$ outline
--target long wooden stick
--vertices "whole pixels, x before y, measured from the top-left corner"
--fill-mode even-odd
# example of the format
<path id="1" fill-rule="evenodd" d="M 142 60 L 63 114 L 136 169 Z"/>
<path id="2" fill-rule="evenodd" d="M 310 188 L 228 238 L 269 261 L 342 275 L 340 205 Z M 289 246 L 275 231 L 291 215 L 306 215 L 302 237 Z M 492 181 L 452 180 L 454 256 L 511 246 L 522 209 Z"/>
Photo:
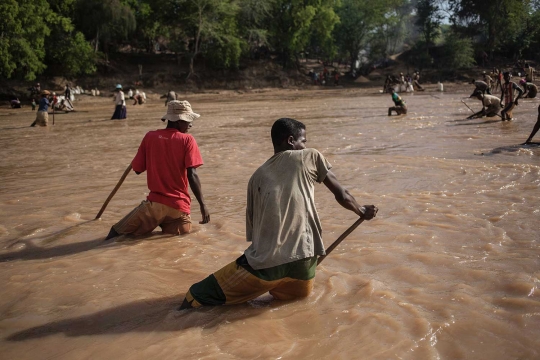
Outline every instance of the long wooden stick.
<path id="1" fill-rule="evenodd" d="M 336 247 L 351 233 L 364 221 L 364 218 L 359 218 L 356 222 L 351 225 L 339 238 L 326 249 L 326 255 L 320 256 L 317 261 L 317 265 L 319 265 Z"/>
<path id="2" fill-rule="evenodd" d="M 103 213 L 108 204 L 116 193 L 124 181 L 125 179 L 132 169 L 132 165 L 130 164 L 126 169 L 115 187 L 110 194 L 106 200 L 98 213 L 95 218 L 95 219 L 99 219 Z"/>
<path id="3" fill-rule="evenodd" d="M 465 104 L 466 107 L 470 110 L 471 110 L 471 113 L 472 111 L 474 115 L 476 113 L 462 100 L 460 101 L 464 104 Z"/>

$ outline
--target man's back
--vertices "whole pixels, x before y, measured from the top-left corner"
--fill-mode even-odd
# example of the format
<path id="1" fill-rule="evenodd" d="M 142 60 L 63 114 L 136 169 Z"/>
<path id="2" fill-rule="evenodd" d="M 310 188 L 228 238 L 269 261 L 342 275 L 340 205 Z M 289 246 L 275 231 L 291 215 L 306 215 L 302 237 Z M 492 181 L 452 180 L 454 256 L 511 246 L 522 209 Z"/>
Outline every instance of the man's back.
<path id="1" fill-rule="evenodd" d="M 485 96 L 484 94 L 483 102 L 484 106 L 492 106 L 496 105 L 498 106 L 500 102 L 500 100 L 498 97 L 491 95 L 486 94 Z"/>
<path id="2" fill-rule="evenodd" d="M 322 242 L 321 227 L 315 205 L 314 194 L 314 184 L 324 180 L 331 166 L 321 154 L 314 149 L 282 151 L 276 154 L 263 164 L 252 176 L 248 186 L 246 217 L 246 239 L 253 242 L 244 253 L 253 269 L 261 269 L 275 266 L 312 256 L 324 254 L 324 247 Z"/>
<path id="3" fill-rule="evenodd" d="M 150 193 L 147 200 L 158 202 L 189 214 L 191 200 L 188 190 L 188 182 L 185 170 L 190 167 L 195 168 L 203 164 L 199 150 L 195 140 L 191 135 L 182 133 L 175 129 L 167 129 L 152 131 L 146 134 L 132 163 L 133 169 L 138 172 L 147 171 L 147 182 Z"/>

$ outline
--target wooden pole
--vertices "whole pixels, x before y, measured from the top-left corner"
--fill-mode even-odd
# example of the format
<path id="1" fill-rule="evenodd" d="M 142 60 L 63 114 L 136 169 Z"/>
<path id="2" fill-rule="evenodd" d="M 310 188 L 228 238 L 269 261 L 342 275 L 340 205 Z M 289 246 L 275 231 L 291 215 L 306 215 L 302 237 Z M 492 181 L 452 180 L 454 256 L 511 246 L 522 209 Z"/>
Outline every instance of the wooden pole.
<path id="1" fill-rule="evenodd" d="M 351 233 L 365 220 L 361 217 L 354 223 L 333 243 L 328 247 L 326 251 L 326 255 L 320 256 L 317 261 L 317 265 L 319 265 L 336 247 Z"/>
<path id="2" fill-rule="evenodd" d="M 129 173 L 132 169 L 132 165 L 130 164 L 126 169 L 115 187 L 110 194 L 106 200 L 98 213 L 95 218 L 95 219 L 99 219 L 103 213 L 108 204 L 116 193 L 122 184 Z"/>
<path id="3" fill-rule="evenodd" d="M 464 104 L 465 104 L 465 105 L 470 111 L 471 109 L 471 113 L 472 111 L 474 115 L 475 112 L 468 106 L 467 102 L 466 104 L 463 100 L 460 101 Z"/>

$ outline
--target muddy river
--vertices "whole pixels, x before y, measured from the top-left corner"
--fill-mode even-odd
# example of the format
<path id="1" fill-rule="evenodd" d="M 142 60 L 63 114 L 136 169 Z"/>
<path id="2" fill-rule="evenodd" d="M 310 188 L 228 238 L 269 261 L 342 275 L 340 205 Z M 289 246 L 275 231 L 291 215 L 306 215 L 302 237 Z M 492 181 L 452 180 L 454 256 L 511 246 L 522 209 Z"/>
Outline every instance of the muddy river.
<path id="1" fill-rule="evenodd" d="M 471 113 L 461 101 L 472 89 L 440 93 L 433 88 L 424 93 L 404 94 L 410 110 L 408 116 L 386 116 L 391 96 L 379 94 L 378 89 L 278 90 L 247 93 L 230 92 L 184 95 L 201 116 L 190 130 L 199 144 L 205 164 L 198 171 L 211 217 L 210 224 L 199 225 L 200 213 L 196 200 L 192 205 L 193 233 L 183 236 L 154 235 L 144 238 L 121 237 L 111 244 L 101 244 L 111 226 L 147 196 L 146 175 L 130 174 L 99 221 L 93 219 L 133 157 L 145 132 L 164 127 L 160 119 L 166 108 L 156 94 L 143 106 L 128 105 L 128 120 L 110 121 L 114 106 L 111 98 L 80 96 L 74 104 L 78 112 L 55 115 L 55 126 L 29 128 L 36 115 L 29 109 L 0 109 L 0 343 L 2 359 L 489 359 L 540 359 L 540 146 L 522 146 L 536 120 L 539 99 L 524 100 L 514 112 L 515 121 L 502 123 L 498 118 L 463 120 Z M 245 248 L 245 208 L 247 183 L 253 171 L 272 155 L 269 127 L 279 117 L 291 117 L 306 123 L 308 146 L 320 150 L 332 164 L 335 175 L 361 203 L 379 206 L 377 219 L 362 224 L 319 267 L 312 295 L 296 303 L 276 301 L 268 294 L 243 305 L 176 311 L 188 287 L 239 256 Z M 326 247 L 356 220 L 355 215 L 339 206 L 324 185 L 316 185 L 316 198 Z M 471 99 L 466 102 L 477 112 L 481 102 Z"/>

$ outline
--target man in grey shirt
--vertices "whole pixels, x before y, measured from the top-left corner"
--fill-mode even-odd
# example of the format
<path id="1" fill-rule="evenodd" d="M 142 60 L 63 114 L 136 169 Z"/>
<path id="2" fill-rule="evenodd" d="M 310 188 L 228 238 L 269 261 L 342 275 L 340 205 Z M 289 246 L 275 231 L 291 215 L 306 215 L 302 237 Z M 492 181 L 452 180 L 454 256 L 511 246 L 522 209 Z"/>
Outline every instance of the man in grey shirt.
<path id="1" fill-rule="evenodd" d="M 314 192 L 315 183 L 323 183 L 334 195 L 338 203 L 347 209 L 368 220 L 374 218 L 378 210 L 374 205 L 360 206 L 349 192 L 339 184 L 334 174 L 330 171 L 331 166 L 321 153 L 314 149 L 306 149 L 306 127 L 300 122 L 286 117 L 276 121 L 272 127 L 271 133 L 274 150 L 274 155 L 255 171 L 249 182 L 247 197 L 246 220 L 246 239 L 251 243 L 242 256 L 203 280 L 191 286 L 180 308 L 181 309 L 211 305 L 238 304 L 255 298 L 267 292 L 281 300 L 289 300 L 306 297 L 310 294 L 313 285 L 318 256 L 325 255 L 321 226 L 315 205 Z"/>

